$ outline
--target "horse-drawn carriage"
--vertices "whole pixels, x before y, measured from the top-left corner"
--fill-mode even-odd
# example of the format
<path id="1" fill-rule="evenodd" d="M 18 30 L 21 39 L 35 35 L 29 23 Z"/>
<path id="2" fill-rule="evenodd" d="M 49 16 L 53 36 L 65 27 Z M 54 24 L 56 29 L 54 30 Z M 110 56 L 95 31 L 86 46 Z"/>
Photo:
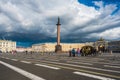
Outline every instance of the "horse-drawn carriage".
<path id="1" fill-rule="evenodd" d="M 94 55 L 98 54 L 97 53 L 96 49 L 94 47 L 90 46 L 83 46 L 81 49 L 81 56 Z"/>

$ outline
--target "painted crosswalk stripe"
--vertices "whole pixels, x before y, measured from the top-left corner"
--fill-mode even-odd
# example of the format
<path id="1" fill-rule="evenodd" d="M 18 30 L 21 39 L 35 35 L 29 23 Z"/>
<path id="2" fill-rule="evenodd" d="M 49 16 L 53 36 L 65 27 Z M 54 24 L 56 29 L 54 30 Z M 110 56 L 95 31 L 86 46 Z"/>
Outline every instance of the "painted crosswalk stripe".
<path id="1" fill-rule="evenodd" d="M 16 59 L 11 59 L 11 60 L 15 61 L 19 61 Z"/>
<path id="2" fill-rule="evenodd" d="M 23 63 L 31 64 L 31 62 L 25 61 L 19 61 Z"/>
<path id="3" fill-rule="evenodd" d="M 9 64 L 2 61 L 0 61 L 1 64 L 13 70 L 26 77 L 27 77 L 32 80 L 46 80 L 42 78 L 33 74 L 28 72 L 24 70 Z"/>
<path id="4" fill-rule="evenodd" d="M 108 65 L 104 65 L 104 67 L 108 67 L 115 68 L 120 68 L 119 66 L 114 66 Z"/>
<path id="5" fill-rule="evenodd" d="M 35 65 L 44 67 L 57 70 L 61 68 L 59 68 L 50 66 L 41 64 L 35 64 Z"/>
<path id="6" fill-rule="evenodd" d="M 99 64 L 110 65 L 120 65 L 120 64 L 110 63 L 101 62 L 95 61 L 88 61 L 86 62 L 93 63 Z M 87 61 L 83 61 L 81 59 L 81 62 L 83 62 L 83 63 Z M 77 61 L 76 60 L 76 62 L 77 62 Z"/>
<path id="7" fill-rule="evenodd" d="M 4 59 L 11 59 L 9 58 L 5 57 L 7 58 Z"/>
<path id="8" fill-rule="evenodd" d="M 52 59 L 47 59 L 45 60 L 52 61 L 58 61 L 60 60 Z"/>
<path id="9" fill-rule="evenodd" d="M 96 70 L 105 71 L 109 72 L 120 73 L 120 71 L 111 70 L 99 68 L 86 66 L 83 66 L 71 64 L 64 63 L 52 62 L 46 61 L 42 61 L 40 62 L 44 62 L 56 64 L 67 65 L 68 66 L 79 67 L 83 68 Z"/>
<path id="10" fill-rule="evenodd" d="M 116 80 L 114 79 L 105 77 L 94 75 L 86 73 L 80 72 L 72 72 L 75 74 L 84 76 L 93 78 L 103 80 Z"/>
<path id="11" fill-rule="evenodd" d="M 2 57 L 0 58 L 4 58 L 6 57 Z"/>
<path id="12" fill-rule="evenodd" d="M 68 63 L 72 63 L 83 64 L 88 65 L 92 65 L 94 64 L 88 63 L 79 62 L 67 61 Z"/>

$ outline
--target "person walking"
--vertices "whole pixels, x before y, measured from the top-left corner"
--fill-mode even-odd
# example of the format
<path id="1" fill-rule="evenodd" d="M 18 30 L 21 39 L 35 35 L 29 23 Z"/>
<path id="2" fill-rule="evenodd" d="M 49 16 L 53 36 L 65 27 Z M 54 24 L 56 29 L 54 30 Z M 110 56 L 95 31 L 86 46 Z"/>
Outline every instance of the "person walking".
<path id="1" fill-rule="evenodd" d="M 80 49 L 78 47 L 77 52 L 77 56 L 80 56 Z"/>
<path id="2" fill-rule="evenodd" d="M 75 57 L 75 54 L 76 52 L 74 47 L 72 50 L 72 56 Z"/>
<path id="3" fill-rule="evenodd" d="M 70 48 L 69 53 L 69 57 L 71 57 L 72 52 Z"/>
<path id="4" fill-rule="evenodd" d="M 26 50 L 25 52 L 27 56 L 28 52 L 28 51 Z"/>

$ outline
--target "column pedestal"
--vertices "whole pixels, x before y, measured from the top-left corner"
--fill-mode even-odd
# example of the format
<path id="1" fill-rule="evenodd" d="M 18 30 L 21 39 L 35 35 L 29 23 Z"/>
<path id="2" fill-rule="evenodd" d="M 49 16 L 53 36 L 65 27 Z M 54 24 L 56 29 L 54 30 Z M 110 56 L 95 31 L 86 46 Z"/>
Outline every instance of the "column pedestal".
<path id="1" fill-rule="evenodd" d="M 62 46 L 60 45 L 56 45 L 55 48 L 55 52 L 57 53 L 61 53 L 62 51 Z"/>

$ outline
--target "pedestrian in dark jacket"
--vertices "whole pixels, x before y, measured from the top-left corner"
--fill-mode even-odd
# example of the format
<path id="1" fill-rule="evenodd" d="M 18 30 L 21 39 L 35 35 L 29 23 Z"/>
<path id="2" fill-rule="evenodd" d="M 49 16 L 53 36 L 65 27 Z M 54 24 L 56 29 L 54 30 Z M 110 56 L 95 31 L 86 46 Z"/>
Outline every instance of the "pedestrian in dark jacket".
<path id="1" fill-rule="evenodd" d="M 69 50 L 69 57 L 71 57 L 72 52 L 73 51 Z"/>
<path id="2" fill-rule="evenodd" d="M 72 56 L 75 57 L 75 54 L 76 52 L 74 47 L 72 50 Z"/>

